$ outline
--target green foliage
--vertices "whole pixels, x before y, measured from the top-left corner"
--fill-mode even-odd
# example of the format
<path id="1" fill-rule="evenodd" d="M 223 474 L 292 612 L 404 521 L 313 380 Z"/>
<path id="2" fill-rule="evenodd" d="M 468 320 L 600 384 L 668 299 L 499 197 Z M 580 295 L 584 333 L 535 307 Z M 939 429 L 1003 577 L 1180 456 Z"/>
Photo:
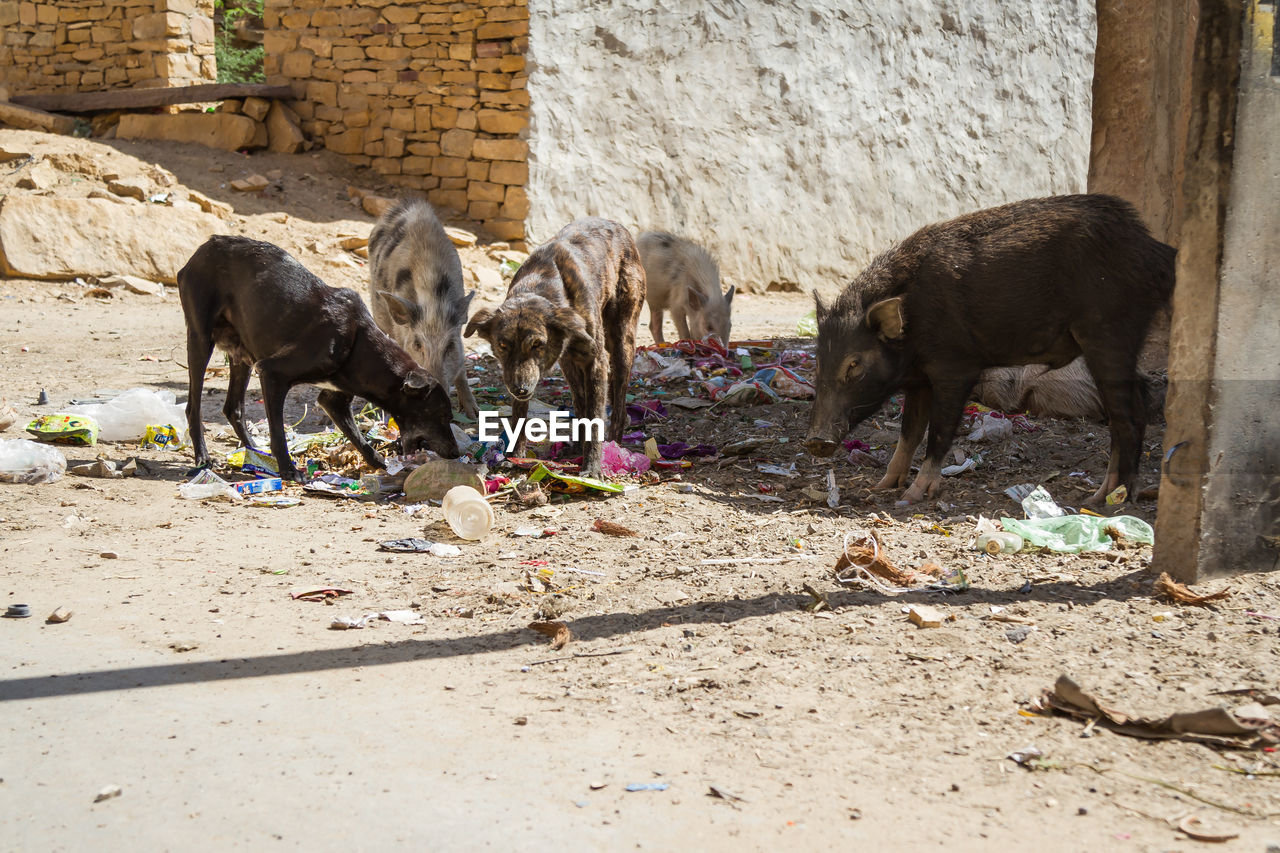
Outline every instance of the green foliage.
<path id="1" fill-rule="evenodd" d="M 262 19 L 265 0 L 215 0 L 215 22 L 217 29 L 215 40 L 215 53 L 218 71 L 218 83 L 243 82 L 264 82 L 263 63 L 264 49 L 261 45 L 244 48 L 235 46 L 232 33 L 235 23 L 242 18 Z"/>

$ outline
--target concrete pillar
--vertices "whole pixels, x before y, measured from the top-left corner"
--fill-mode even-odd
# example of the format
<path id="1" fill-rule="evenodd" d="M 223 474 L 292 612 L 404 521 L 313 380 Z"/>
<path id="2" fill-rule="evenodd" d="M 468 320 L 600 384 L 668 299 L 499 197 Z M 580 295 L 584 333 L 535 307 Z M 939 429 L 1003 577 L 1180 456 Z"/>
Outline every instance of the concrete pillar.
<path id="1" fill-rule="evenodd" d="M 1171 334 L 1164 462 L 1156 527 L 1155 566 L 1188 583 L 1221 574 L 1280 568 L 1280 284 L 1280 157 L 1273 140 L 1280 123 L 1280 77 L 1271 76 L 1275 26 L 1273 13 L 1255 0 L 1191 0 L 1187 22 L 1194 37 L 1194 61 L 1187 75 L 1174 68 L 1167 90 L 1176 108 L 1186 108 L 1185 154 L 1179 192 L 1171 199 L 1177 207 L 1179 258 Z"/>

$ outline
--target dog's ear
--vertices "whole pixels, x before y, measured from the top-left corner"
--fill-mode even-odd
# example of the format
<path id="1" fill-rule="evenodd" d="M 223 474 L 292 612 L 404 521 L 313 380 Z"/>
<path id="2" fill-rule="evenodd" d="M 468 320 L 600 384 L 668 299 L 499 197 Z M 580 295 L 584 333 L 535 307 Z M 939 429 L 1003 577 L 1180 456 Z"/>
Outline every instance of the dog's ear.
<path id="1" fill-rule="evenodd" d="M 380 289 L 377 294 L 384 299 L 389 310 L 394 324 L 414 326 L 423 319 L 423 310 L 420 306 L 397 294 Z"/>
<path id="2" fill-rule="evenodd" d="M 596 356 L 596 342 L 588 333 L 584 319 L 569 306 L 558 308 L 551 316 L 548 324 L 560 332 L 565 343 L 564 352 L 570 355 L 574 361 L 592 361 Z"/>
<path id="3" fill-rule="evenodd" d="M 407 374 L 403 384 L 404 389 L 409 392 L 420 391 L 425 388 L 430 388 L 439 384 L 427 371 L 419 367 L 412 370 Z"/>
<path id="4" fill-rule="evenodd" d="M 469 337 L 478 332 L 481 337 L 488 339 L 492 326 L 498 315 L 490 308 L 481 308 L 472 316 L 463 333 L 463 337 Z"/>

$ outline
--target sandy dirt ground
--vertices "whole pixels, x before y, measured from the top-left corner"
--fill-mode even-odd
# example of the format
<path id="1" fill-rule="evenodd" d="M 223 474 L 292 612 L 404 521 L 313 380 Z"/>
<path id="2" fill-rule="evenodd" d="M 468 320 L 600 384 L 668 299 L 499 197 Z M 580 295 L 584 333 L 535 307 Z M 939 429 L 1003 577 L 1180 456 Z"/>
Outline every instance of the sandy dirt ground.
<path id="1" fill-rule="evenodd" d="M 498 502 L 496 529 L 478 544 L 455 539 L 432 508 L 411 517 L 400 505 L 309 496 L 290 510 L 178 499 L 191 455 L 112 444 L 64 450 L 70 463 L 138 456 L 146 468 L 133 480 L 69 477 L 44 485 L 0 485 L 0 604 L 29 603 L 35 618 L 0 621 L 0 849 L 547 849 L 889 849 L 1184 850 L 1207 845 L 1174 828 L 1193 815 L 1208 829 L 1239 834 L 1221 848 L 1259 852 L 1280 841 L 1280 756 L 1273 752 L 1127 737 L 1073 718 L 1035 714 L 1030 705 L 1064 673 L 1120 710 L 1151 717 L 1223 704 L 1222 690 L 1279 688 L 1280 575 L 1245 575 L 1196 587 L 1232 593 L 1209 607 L 1178 606 L 1154 595 L 1150 546 L 1077 556 L 1042 553 L 990 557 L 969 547 L 977 516 L 1021 515 L 1004 488 L 1042 482 L 1063 505 L 1077 506 L 1106 468 L 1107 430 L 1094 422 L 1042 420 L 998 444 L 959 442 L 982 461 L 929 504 L 899 508 L 896 494 L 872 493 L 880 467 L 812 458 L 800 448 L 809 403 L 785 402 L 682 413 L 644 427 L 659 443 L 761 441 L 747 456 L 712 457 L 644 481 L 633 496 L 557 498 L 538 510 Z M 143 386 L 186 396 L 183 319 L 177 300 L 123 292 L 102 300 L 73 282 L 0 282 L 0 393 L 22 416 L 0 438 L 20 438 L 27 419 L 75 400 Z M 235 206 L 226 229 L 282 244 L 331 284 L 365 288 L 363 261 L 337 248 L 338 235 L 367 232 L 373 221 L 348 202 L 347 185 L 378 186 L 325 157 L 247 157 L 179 146 L 90 142 L 0 131 L 0 141 L 36 144 L 75 175 L 50 192 L 82 195 L 105 171 L 151 173 Z M 889 560 L 912 571 L 929 562 L 967 573 L 967 592 L 891 591 L 837 582 L 832 570 L 849 534 L 874 529 Z M 811 303 L 799 294 L 744 294 L 735 301 L 735 338 L 791 338 Z M 212 376 L 203 408 L 217 454 L 231 452 L 221 411 L 226 379 Z M 244 198 L 221 186 L 242 172 L 282 169 L 278 193 Z M 851 434 L 887 458 L 897 425 L 892 405 Z M 458 545 L 461 557 L 383 553 L 378 542 L 416 536 Z M 362 630 L 330 630 L 334 617 L 414 609 L 423 625 L 374 621 Z M 321 430 L 312 388 L 294 389 L 288 408 L 300 431 Z M 529 623 L 561 619 L 575 638 L 557 651 Z M 954 618 L 937 628 L 917 628 L 905 610 L 924 603 Z M 1154 484 L 1163 433 L 1158 423 L 1148 432 L 1143 474 Z M 290 598 L 304 585 L 353 590 L 328 604 Z M 688 385 L 632 383 L 636 399 L 688 394 Z M 836 509 L 813 497 L 832 469 L 842 494 Z M 609 537 L 592 529 L 597 518 L 628 526 L 638 537 Z M 1028 768 L 1007 756 L 1032 745 L 1043 757 Z M 498 265 L 483 248 L 463 250 L 466 263 Z M 479 359 L 471 373 L 492 388 L 492 361 Z M 554 537 L 513 536 L 520 526 L 553 527 Z M 1154 501 L 1119 508 L 1153 522 Z M 760 471 L 759 465 L 796 466 L 794 479 Z M 58 606 L 74 612 L 68 623 L 44 622 Z M 548 585 L 528 576 L 542 567 L 554 572 Z M 8 164 L 0 191 L 18 191 Z M 94 802 L 112 784 L 121 795 Z"/>

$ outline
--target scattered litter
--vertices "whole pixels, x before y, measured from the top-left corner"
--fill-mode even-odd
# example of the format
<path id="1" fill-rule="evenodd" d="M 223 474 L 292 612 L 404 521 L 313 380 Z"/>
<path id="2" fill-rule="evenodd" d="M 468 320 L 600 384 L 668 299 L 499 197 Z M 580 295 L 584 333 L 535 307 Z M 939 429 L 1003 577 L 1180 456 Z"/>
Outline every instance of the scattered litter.
<path id="1" fill-rule="evenodd" d="M 940 471 L 941 476 L 958 476 L 958 475 L 974 469 L 977 463 L 974 457 L 966 457 L 961 463 L 943 467 Z"/>
<path id="2" fill-rule="evenodd" d="M 826 502 L 828 507 L 834 509 L 840 504 L 840 491 L 836 481 L 835 473 L 834 469 L 828 469 L 826 480 Z"/>
<path id="3" fill-rule="evenodd" d="M 748 800 L 723 788 L 722 788 L 713 785 L 709 787 L 709 795 L 721 799 L 734 803 L 739 802 L 746 803 Z"/>
<path id="4" fill-rule="evenodd" d="M 59 624 L 69 621 L 73 614 L 71 610 L 65 607 L 58 607 L 47 617 L 46 622 L 53 624 Z"/>
<path id="5" fill-rule="evenodd" d="M 301 587 L 290 591 L 291 599 L 314 602 L 323 601 L 330 598 L 335 598 L 345 595 L 353 594 L 354 590 L 339 588 L 318 586 L 320 587 Z"/>
<path id="6" fill-rule="evenodd" d="M 123 792 L 121 786 L 112 784 L 103 787 L 96 795 L 93 802 L 96 803 L 115 798 L 121 796 Z"/>
<path id="7" fill-rule="evenodd" d="M 1153 585 L 1153 592 L 1157 595 L 1177 603 L 1202 606 L 1210 603 L 1228 598 L 1233 592 L 1230 587 L 1225 587 L 1218 592 L 1206 594 L 1195 594 L 1186 586 L 1173 580 L 1166 572 L 1162 572 Z"/>
<path id="8" fill-rule="evenodd" d="M 549 528 L 528 526 L 521 526 L 512 531 L 512 536 L 535 538 L 543 538 L 556 535 L 557 530 L 553 528 Z"/>
<path id="9" fill-rule="evenodd" d="M 1063 553 L 1077 553 L 1112 550 L 1114 539 L 1126 539 L 1137 543 L 1154 544 L 1154 532 L 1147 522 L 1133 516 L 1117 516 L 1110 518 L 1082 515 L 1071 515 L 1062 517 L 1021 519 L 1001 518 L 1001 525 L 1005 531 L 1018 534 L 1031 545 Z"/>
<path id="10" fill-rule="evenodd" d="M 1005 757 L 1021 766 L 1029 766 L 1034 767 L 1037 762 L 1043 758 L 1043 752 L 1038 748 L 1034 746 L 1028 746 L 1010 753 Z"/>
<path id="11" fill-rule="evenodd" d="M 791 478 L 799 477 L 800 473 L 796 469 L 794 461 L 789 467 L 785 468 L 779 465 L 771 464 L 758 464 L 756 469 L 764 473 Z"/>
<path id="12" fill-rule="evenodd" d="M 16 409 L 12 406 L 7 404 L 6 400 L 0 399 L 0 432 L 6 430 L 19 420 L 19 415 Z"/>
<path id="13" fill-rule="evenodd" d="M 1031 710 L 1038 712 L 1052 710 L 1087 721 L 1124 735 L 1147 739 L 1184 739 L 1218 746 L 1247 747 L 1256 744 L 1274 744 L 1280 740 L 1280 724 L 1268 718 L 1260 719 L 1255 716 L 1257 712 L 1249 705 L 1233 711 L 1221 706 L 1195 711 L 1176 713 L 1162 718 L 1132 715 L 1109 707 L 1081 688 L 1068 676 L 1061 674 L 1053 687 L 1032 703 Z"/>
<path id="14" fill-rule="evenodd" d="M 5 618 L 28 618 L 32 615 L 29 604 L 14 604 L 8 606 L 4 615 Z"/>
<path id="15" fill-rule="evenodd" d="M 975 547 L 991 555 L 1006 553 L 1016 553 L 1022 549 L 1024 542 L 1022 538 L 1015 533 L 1005 532 L 985 532 L 977 537 L 975 541 Z"/>
<path id="16" fill-rule="evenodd" d="M 1037 484 L 1027 483 L 1012 486 L 1004 490 L 1006 495 L 1015 502 L 1020 504 L 1022 500 L 1033 492 L 1037 488 Z"/>
<path id="17" fill-rule="evenodd" d="M 479 540 L 489 533 L 494 524 L 494 512 L 482 493 L 470 485 L 455 485 L 444 494 L 442 502 L 442 511 L 449 526 L 458 537 L 472 541 Z"/>
<path id="18" fill-rule="evenodd" d="M 652 782 L 648 783 L 631 783 L 626 786 L 625 790 L 628 792 L 654 791 L 665 791 L 669 789 L 670 784 L 665 782 Z"/>
<path id="19" fill-rule="evenodd" d="M 259 479 L 231 484 L 233 489 L 243 497 L 279 491 L 283 489 L 283 482 L 279 477 Z"/>
<path id="20" fill-rule="evenodd" d="M 199 642 L 192 640 L 179 640 L 170 643 L 168 647 L 175 652 L 182 653 L 193 651 L 199 648 Z"/>
<path id="21" fill-rule="evenodd" d="M 602 452 L 601 471 L 608 476 L 617 476 L 624 473 L 641 473 L 650 470 L 652 463 L 646 454 L 629 450 L 620 446 L 614 441 L 607 441 L 602 446 Z"/>
<path id="22" fill-rule="evenodd" d="M 331 621 L 330 630 L 363 629 L 370 621 L 379 620 L 408 625 L 418 625 L 425 624 L 425 619 L 415 610 L 396 610 L 367 613 L 360 617 L 336 617 Z"/>
<path id="23" fill-rule="evenodd" d="M 1239 833 L 1227 830 L 1214 830 L 1211 825 L 1205 825 L 1197 815 L 1187 815 L 1178 822 L 1178 829 L 1192 839 L 1205 842 L 1213 842 L 1220 843 L 1229 841 L 1239 837 Z"/>
<path id="24" fill-rule="evenodd" d="M 1028 519 L 1038 519 L 1062 517 L 1068 514 L 1059 506 L 1042 486 L 1038 486 L 1022 498 L 1020 502 Z"/>
<path id="25" fill-rule="evenodd" d="M 458 556 L 462 554 L 461 549 L 456 546 L 445 543 L 440 543 L 418 538 L 406 538 L 379 542 L 379 550 L 383 551 L 405 553 L 419 552 L 426 553 L 439 557 L 447 557 Z"/>
<path id="26" fill-rule="evenodd" d="M 25 439 L 0 440 L 0 483 L 23 484 L 36 484 L 58 481 L 66 471 L 66 460 L 62 453 L 55 448 Z"/>
<path id="27" fill-rule="evenodd" d="M 269 494 L 270 495 L 256 495 L 249 498 L 248 503 L 253 506 L 260 507 L 277 509 L 294 507 L 301 504 L 301 500 L 293 496 Z"/>
<path id="28" fill-rule="evenodd" d="M 584 493 L 589 489 L 614 494 L 629 494 L 638 487 L 633 484 L 610 483 L 590 477 L 571 475 L 552 470 L 542 463 L 538 463 L 527 477 L 528 481 L 538 483 L 549 477 L 560 484 L 564 491 L 573 494 Z"/>
<path id="29" fill-rule="evenodd" d="M 30 433 L 39 441 L 44 443 L 90 446 L 96 443 L 100 434 L 100 427 L 93 418 L 73 414 L 60 413 L 39 416 L 27 424 L 25 430 Z"/>
<path id="30" fill-rule="evenodd" d="M 1013 424 L 1003 413 L 991 411 L 978 414 L 976 425 L 966 438 L 971 441 L 992 441 L 1005 438 L 1013 434 Z"/>
<path id="31" fill-rule="evenodd" d="M 815 589 L 811 584 L 805 583 L 802 588 L 813 599 L 805 607 L 806 611 L 816 613 L 825 611 L 828 612 L 832 610 L 829 600 L 825 594 Z"/>
<path id="32" fill-rule="evenodd" d="M 603 534 L 620 537 L 638 537 L 639 533 L 623 525 L 597 518 L 594 522 L 592 529 Z"/>
<path id="33" fill-rule="evenodd" d="M 882 555 L 878 539 L 872 534 L 866 534 L 859 531 L 860 535 L 855 539 L 855 533 L 849 533 L 845 535 L 843 551 L 833 570 L 838 581 L 847 583 L 860 575 L 881 587 L 880 580 L 888 580 L 894 587 L 905 588 L 910 586 L 913 579 L 910 573 L 898 568 Z M 850 541 L 857 543 L 851 548 Z"/>
<path id="34" fill-rule="evenodd" d="M 98 438 L 103 441 L 140 441 L 146 434 L 148 426 L 159 425 L 170 425 L 181 442 L 185 443 L 187 428 L 185 408 L 177 404 L 173 391 L 134 388 L 107 401 L 74 405 L 67 409 L 66 413 L 92 418 L 99 427 Z"/>
<path id="35" fill-rule="evenodd" d="M 476 465 L 452 460 L 437 459 L 428 461 L 414 469 L 404 481 L 403 488 L 406 501 L 413 503 L 441 500 L 450 490 L 457 486 L 469 486 L 479 492 L 483 485 Z"/>
<path id="36" fill-rule="evenodd" d="M 1128 498 L 1127 486 L 1121 485 L 1105 496 L 1105 504 L 1109 506 L 1121 504 Z"/>
<path id="37" fill-rule="evenodd" d="M 528 624 L 528 628 L 551 638 L 550 649 L 555 650 L 563 649 L 571 640 L 573 635 L 566 623 L 559 621 L 536 621 Z"/>
<path id="38" fill-rule="evenodd" d="M 179 494 L 183 499 L 194 500 L 206 500 L 211 499 L 237 502 L 242 499 L 240 494 L 226 481 L 209 469 L 201 469 L 192 480 L 186 483 L 179 484 L 178 489 Z"/>
<path id="39" fill-rule="evenodd" d="M 921 628 L 939 628 L 948 617 L 941 610 L 925 605 L 911 605 L 908 609 L 908 617 L 911 622 Z"/>

